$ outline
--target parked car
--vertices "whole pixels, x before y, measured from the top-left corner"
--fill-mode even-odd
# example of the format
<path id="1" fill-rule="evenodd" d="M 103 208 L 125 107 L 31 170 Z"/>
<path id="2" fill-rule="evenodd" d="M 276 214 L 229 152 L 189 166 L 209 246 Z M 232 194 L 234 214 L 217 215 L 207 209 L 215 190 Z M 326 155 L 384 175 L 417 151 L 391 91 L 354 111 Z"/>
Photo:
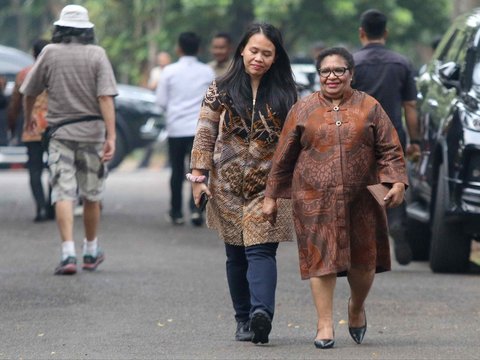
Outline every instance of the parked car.
<path id="1" fill-rule="evenodd" d="M 456 19 L 439 44 L 432 59 L 417 78 L 418 94 L 418 108 L 421 127 L 421 158 L 411 166 L 410 175 L 409 202 L 407 206 L 408 220 L 407 227 L 415 259 L 429 259 L 431 269 L 435 272 L 462 272 L 468 270 L 471 242 L 480 240 L 480 62 L 480 8 Z"/>
<path id="2" fill-rule="evenodd" d="M 292 63 L 291 66 L 294 77 L 295 80 L 299 98 L 309 95 L 315 91 L 319 90 L 320 86 L 317 72 L 314 63 L 304 63 Z"/>
<path id="3" fill-rule="evenodd" d="M 115 99 L 117 137 L 116 142 L 116 151 L 114 157 L 109 163 L 109 168 L 112 169 L 118 166 L 129 153 L 135 149 L 147 146 L 161 137 L 165 127 L 163 116 L 155 103 L 155 95 L 150 90 L 135 86 L 118 84 L 119 95 Z M 0 76 L 6 77 L 8 83 L 4 93 L 9 96 L 12 91 L 16 74 L 23 68 L 33 63 L 33 57 L 23 51 L 0 45 Z M 0 110 L 0 165 L 8 163 L 25 163 L 27 158 L 25 146 L 11 146 L 8 141 L 6 131 L 6 118 L 4 110 Z"/>
<path id="4" fill-rule="evenodd" d="M 165 129 L 165 123 L 164 118 L 160 110 L 156 104 L 154 93 L 147 89 L 135 86 L 119 84 L 117 85 L 119 94 L 115 99 L 116 119 L 116 130 L 117 135 L 116 142 L 116 149 L 114 157 L 109 163 L 109 168 L 112 169 L 118 166 L 129 153 L 135 149 L 145 147 L 156 141 L 164 137 Z"/>

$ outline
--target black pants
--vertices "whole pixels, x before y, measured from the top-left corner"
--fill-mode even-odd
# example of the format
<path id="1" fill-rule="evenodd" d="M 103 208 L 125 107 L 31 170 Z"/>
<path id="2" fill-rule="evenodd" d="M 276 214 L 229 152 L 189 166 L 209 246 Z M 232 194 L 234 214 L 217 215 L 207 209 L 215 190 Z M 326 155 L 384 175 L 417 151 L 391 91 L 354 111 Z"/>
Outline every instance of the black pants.
<path id="1" fill-rule="evenodd" d="M 390 235 L 392 236 L 394 243 L 398 245 L 401 243 L 408 244 L 406 237 L 406 224 L 407 220 L 406 205 L 407 205 L 404 200 L 401 205 L 395 208 L 387 208 L 387 217 Z M 405 155 L 406 145 L 406 136 L 405 131 L 397 129 L 398 136 L 403 149 Z"/>
<path id="2" fill-rule="evenodd" d="M 31 191 L 35 201 L 37 209 L 47 209 L 47 204 L 41 179 L 44 167 L 43 156 L 43 149 L 40 141 L 36 142 L 25 142 L 26 146 L 27 146 L 28 158 L 27 166 L 29 171 Z"/>
<path id="3" fill-rule="evenodd" d="M 170 184 L 171 192 L 171 203 L 170 216 L 174 218 L 179 218 L 183 217 L 182 204 L 182 199 L 183 185 L 186 173 L 185 164 L 187 158 L 189 162 L 193 143 L 194 137 L 180 137 L 178 138 L 168 138 L 168 145 L 169 159 L 172 171 L 171 174 Z M 193 198 L 193 195 L 191 195 L 189 207 L 192 212 L 196 209 Z"/>
<path id="4" fill-rule="evenodd" d="M 278 243 L 268 243 L 245 247 L 225 244 L 227 258 L 226 265 L 226 269 L 228 284 L 237 322 L 248 320 L 255 311 L 262 310 L 268 313 L 273 320 L 275 304 L 275 293 L 277 282 L 276 253 L 278 247 Z"/>

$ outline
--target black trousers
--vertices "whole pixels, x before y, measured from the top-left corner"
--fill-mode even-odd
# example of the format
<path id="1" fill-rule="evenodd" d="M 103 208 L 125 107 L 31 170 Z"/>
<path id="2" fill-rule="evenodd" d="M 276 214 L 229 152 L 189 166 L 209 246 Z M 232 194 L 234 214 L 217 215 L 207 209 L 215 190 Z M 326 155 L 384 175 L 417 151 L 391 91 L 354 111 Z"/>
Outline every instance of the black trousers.
<path id="1" fill-rule="evenodd" d="M 44 190 L 41 179 L 44 168 L 43 155 L 43 149 L 40 141 L 36 141 L 32 142 L 24 142 L 27 147 L 28 159 L 27 166 L 29 171 L 31 191 L 35 201 L 37 209 L 47 208 L 47 202 L 45 196 Z"/>
<path id="2" fill-rule="evenodd" d="M 186 171 L 185 163 L 186 159 L 189 163 L 193 144 L 194 136 L 190 137 L 168 138 L 168 147 L 169 159 L 171 167 L 171 177 L 170 181 L 171 195 L 171 201 L 170 216 L 174 218 L 179 218 L 183 217 L 182 204 L 182 198 L 183 186 L 185 179 L 185 174 L 189 171 Z M 193 198 L 191 194 L 189 205 L 190 211 L 195 211 L 196 209 Z"/>
<path id="3" fill-rule="evenodd" d="M 267 243 L 247 247 L 225 244 L 227 258 L 226 265 L 227 278 L 231 297 L 235 313 L 236 322 L 248 320 L 255 311 L 260 310 L 267 312 L 271 319 L 273 319 L 275 306 L 275 293 L 277 282 L 276 253 L 278 247 L 278 243 Z"/>
<path id="4" fill-rule="evenodd" d="M 390 235 L 391 235 L 395 244 L 399 244 L 401 243 L 408 244 L 406 237 L 406 223 L 407 221 L 406 204 L 405 200 L 401 205 L 395 208 L 387 208 L 387 217 Z M 404 130 L 397 129 L 398 136 L 403 149 L 405 155 L 406 147 L 406 135 Z"/>

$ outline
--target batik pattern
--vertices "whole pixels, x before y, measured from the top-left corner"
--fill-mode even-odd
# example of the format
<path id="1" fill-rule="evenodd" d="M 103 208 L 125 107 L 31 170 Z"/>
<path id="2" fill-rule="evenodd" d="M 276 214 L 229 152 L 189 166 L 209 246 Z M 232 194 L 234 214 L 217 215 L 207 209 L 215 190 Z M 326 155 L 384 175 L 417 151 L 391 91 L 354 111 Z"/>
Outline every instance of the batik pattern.
<path id="1" fill-rule="evenodd" d="M 259 244 L 292 240 L 293 234 L 290 200 L 280 199 L 277 223 L 274 227 L 262 217 L 263 200 L 267 177 L 271 167 L 271 161 L 276 147 L 283 123 L 264 101 L 257 101 L 254 109 L 249 109 L 250 119 L 243 119 L 235 109 L 232 101 L 226 91 L 220 91 L 214 82 L 208 90 L 202 105 L 191 157 L 191 168 L 209 170 L 209 188 L 213 196 L 207 204 L 207 226 L 217 230 L 221 238 L 227 243 L 233 245 L 249 246 Z"/>
<path id="2" fill-rule="evenodd" d="M 318 92 L 298 102 L 292 109 L 288 117 L 281 136 L 268 181 L 266 195 L 276 198 L 292 198 L 295 229 L 297 236 L 302 279 L 334 273 L 342 275 L 350 268 L 374 269 L 378 272 L 390 270 L 391 265 L 385 209 L 378 204 L 365 187 L 379 182 L 391 184 L 398 182 L 408 184 L 403 153 L 397 134 L 389 118 L 375 99 L 360 91 L 349 91 L 337 108 Z"/>

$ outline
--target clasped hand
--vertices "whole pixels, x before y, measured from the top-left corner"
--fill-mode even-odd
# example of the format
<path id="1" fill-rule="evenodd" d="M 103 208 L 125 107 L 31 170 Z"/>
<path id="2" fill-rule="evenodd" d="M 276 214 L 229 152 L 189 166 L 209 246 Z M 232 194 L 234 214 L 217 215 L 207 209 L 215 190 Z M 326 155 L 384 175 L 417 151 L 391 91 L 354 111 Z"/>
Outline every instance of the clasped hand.
<path id="1" fill-rule="evenodd" d="M 195 205 L 198 209 L 200 206 L 200 201 L 202 193 L 205 193 L 210 200 L 211 196 L 211 193 L 206 184 L 202 182 L 203 183 L 192 183 L 192 191 Z"/>
<path id="2" fill-rule="evenodd" d="M 264 199 L 262 211 L 264 219 L 268 221 L 272 226 L 275 225 L 277 216 L 277 204 L 276 199 L 265 197 Z"/>
<path id="3" fill-rule="evenodd" d="M 402 183 L 394 183 L 392 187 L 387 194 L 384 199 L 386 203 L 387 208 L 393 208 L 398 206 L 404 201 L 405 189 L 405 185 Z"/>

